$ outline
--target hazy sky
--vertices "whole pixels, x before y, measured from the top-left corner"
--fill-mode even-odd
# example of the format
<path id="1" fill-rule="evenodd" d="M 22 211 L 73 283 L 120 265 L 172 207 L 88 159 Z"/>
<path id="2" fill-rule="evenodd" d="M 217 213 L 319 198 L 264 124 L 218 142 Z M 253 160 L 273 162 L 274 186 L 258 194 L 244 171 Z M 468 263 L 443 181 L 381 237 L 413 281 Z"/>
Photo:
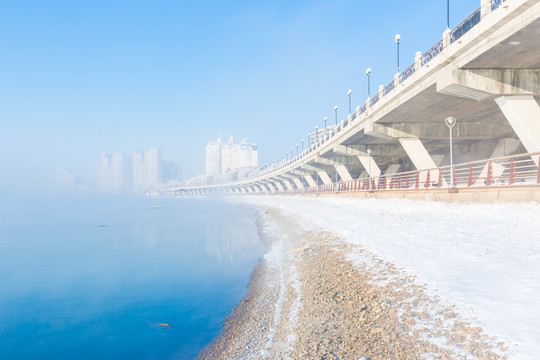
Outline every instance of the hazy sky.
<path id="1" fill-rule="evenodd" d="M 232 135 L 239 140 L 245 136 L 258 144 L 260 165 L 272 160 L 288 150 L 317 125 L 322 126 L 324 115 L 334 120 L 333 105 L 339 105 L 339 119 L 346 118 L 348 105 L 347 90 L 352 89 L 353 106 L 364 104 L 367 97 L 366 67 L 372 67 L 372 95 L 379 84 L 388 84 L 396 71 L 395 33 L 401 33 L 401 70 L 413 63 L 415 51 L 426 51 L 440 39 L 446 27 L 446 0 L 392 1 L 329 0 L 325 1 L 284 0 L 280 1 L 71 1 L 0 1 L 0 140 L 1 182 L 16 179 L 19 184 L 42 179 L 60 168 L 70 169 L 92 184 L 102 153 L 130 152 L 156 146 L 182 166 L 186 178 L 205 172 L 205 146 L 210 139 Z M 450 23 L 452 28 L 480 6 L 480 0 L 451 0 Z"/>

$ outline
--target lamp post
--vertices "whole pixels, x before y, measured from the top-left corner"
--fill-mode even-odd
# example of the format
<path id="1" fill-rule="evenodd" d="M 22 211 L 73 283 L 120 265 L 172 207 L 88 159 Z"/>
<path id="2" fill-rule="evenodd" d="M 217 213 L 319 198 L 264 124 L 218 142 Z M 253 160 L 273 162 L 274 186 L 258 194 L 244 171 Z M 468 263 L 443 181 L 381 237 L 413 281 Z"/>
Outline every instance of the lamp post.
<path id="1" fill-rule="evenodd" d="M 366 73 L 368 81 L 368 98 L 371 98 L 370 93 L 370 74 L 372 70 L 371 68 L 367 68 L 365 73 Z"/>
<path id="2" fill-rule="evenodd" d="M 296 156 L 300 155 L 299 154 L 298 149 L 298 144 L 296 144 Z"/>
<path id="3" fill-rule="evenodd" d="M 453 127 L 456 123 L 456 118 L 452 117 L 448 117 L 444 120 L 449 129 L 449 135 L 450 155 L 450 170 L 451 188 L 454 188 L 455 184 L 454 185 L 453 166 L 453 154 L 452 133 L 452 129 Z"/>
<path id="4" fill-rule="evenodd" d="M 450 0 L 447 0 L 447 29 L 449 29 L 449 4 Z"/>
<path id="5" fill-rule="evenodd" d="M 291 147 L 291 162 L 294 158 L 294 147 Z"/>
<path id="6" fill-rule="evenodd" d="M 349 103 L 349 116 L 352 112 L 351 107 L 351 97 L 352 91 L 350 88 L 347 92 Z"/>
<path id="7" fill-rule="evenodd" d="M 395 41 L 397 46 L 397 73 L 401 72 L 400 71 L 400 63 L 399 52 L 400 36 L 398 33 L 395 37 Z"/>
<path id="8" fill-rule="evenodd" d="M 325 117 L 323 118 L 325 126 L 324 129 L 324 139 L 326 139 L 327 128 L 326 124 L 327 120 L 327 117 Z"/>
<path id="9" fill-rule="evenodd" d="M 369 148 L 367 149 L 368 157 L 368 165 L 369 177 L 371 177 L 371 153 L 373 151 Z"/>
<path id="10" fill-rule="evenodd" d="M 335 116 L 335 124 L 337 128 L 337 114 L 338 106 L 336 105 L 334 106 Z"/>
<path id="11" fill-rule="evenodd" d="M 308 142 L 308 148 L 311 148 L 311 133 L 308 132 L 307 134 Z"/>
<path id="12" fill-rule="evenodd" d="M 288 163 L 289 158 L 288 157 L 288 151 L 286 151 L 285 155 L 286 153 L 286 160 Z"/>
<path id="13" fill-rule="evenodd" d="M 302 151 L 304 151 L 304 139 L 301 139 L 302 147 Z"/>

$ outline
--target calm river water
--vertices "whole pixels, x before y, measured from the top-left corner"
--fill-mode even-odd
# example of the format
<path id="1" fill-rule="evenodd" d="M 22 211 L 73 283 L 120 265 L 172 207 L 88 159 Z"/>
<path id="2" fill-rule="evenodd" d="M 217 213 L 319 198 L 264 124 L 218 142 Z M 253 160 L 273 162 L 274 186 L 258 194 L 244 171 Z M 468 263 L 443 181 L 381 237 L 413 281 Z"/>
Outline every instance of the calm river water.
<path id="1" fill-rule="evenodd" d="M 0 205 L 0 359 L 191 359 L 218 334 L 224 319 L 244 294 L 252 271 L 262 253 L 262 247 L 257 233 L 254 210 L 211 200 L 134 198 L 126 197 L 35 197 L 30 201 L 13 196 L 4 199 Z M 158 324 L 170 324 L 164 328 Z"/>

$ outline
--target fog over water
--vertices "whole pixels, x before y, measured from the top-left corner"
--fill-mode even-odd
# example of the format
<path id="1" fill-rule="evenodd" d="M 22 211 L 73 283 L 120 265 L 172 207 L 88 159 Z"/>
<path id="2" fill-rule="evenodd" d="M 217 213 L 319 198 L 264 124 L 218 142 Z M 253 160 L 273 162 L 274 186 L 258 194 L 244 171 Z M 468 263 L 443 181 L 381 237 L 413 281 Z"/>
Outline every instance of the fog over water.
<path id="1" fill-rule="evenodd" d="M 251 273 L 262 252 L 255 224 L 255 212 L 250 209 L 226 204 L 216 200 L 156 199 L 131 197 L 87 196 L 65 196 L 35 195 L 30 198 L 19 195 L 4 196 L 0 212 L 0 347 L 6 359 L 152 359 L 192 359 L 218 332 L 225 317 L 243 296 Z M 161 327 L 162 322 L 171 327 Z"/>

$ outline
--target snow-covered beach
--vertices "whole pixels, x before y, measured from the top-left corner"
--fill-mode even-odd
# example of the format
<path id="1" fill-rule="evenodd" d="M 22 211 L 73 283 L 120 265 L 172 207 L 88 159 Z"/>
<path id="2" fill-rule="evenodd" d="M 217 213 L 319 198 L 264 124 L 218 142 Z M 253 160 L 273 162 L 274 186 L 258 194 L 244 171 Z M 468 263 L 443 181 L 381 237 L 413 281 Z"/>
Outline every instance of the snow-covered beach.
<path id="1" fill-rule="evenodd" d="M 242 196 L 231 200 L 264 209 L 271 209 L 306 232 L 316 233 L 327 232 L 336 236 L 324 245 L 339 249 L 344 261 L 352 264 L 358 274 L 372 273 L 371 283 L 385 290 L 395 282 L 405 283 L 404 278 L 414 279 L 414 283 L 425 296 L 436 302 L 436 306 L 417 304 L 412 313 L 424 312 L 427 318 L 417 317 L 415 329 L 425 330 L 423 337 L 430 337 L 439 325 L 449 330 L 426 340 L 442 349 L 453 349 L 459 358 L 486 358 L 535 359 L 540 352 L 540 253 L 540 224 L 536 220 L 540 215 L 540 204 L 455 204 L 401 200 L 365 200 L 337 197 Z M 287 267 L 287 279 L 281 280 L 283 284 L 290 284 L 291 293 L 281 300 L 278 293 L 274 304 L 270 300 L 266 310 L 275 316 L 288 317 L 288 340 L 290 349 L 301 349 L 306 339 L 297 333 L 310 301 L 306 289 L 310 289 L 308 273 L 309 262 L 303 249 L 313 249 L 308 235 L 297 235 L 303 239 L 290 239 L 296 235 L 287 234 L 288 246 L 276 242 L 266 262 L 276 264 L 276 253 L 295 267 Z M 448 320 L 465 323 L 468 328 L 456 332 L 474 334 L 481 331 L 481 335 L 456 344 L 451 324 L 433 321 L 440 314 Z M 271 342 L 263 330 L 259 345 Z M 486 347 L 494 350 L 488 355 L 479 353 L 478 349 Z M 290 350 L 285 358 L 297 358 L 298 350 Z M 290 319 L 295 297 L 297 319 Z M 381 266 L 393 268 L 381 276 Z M 452 316 L 445 315 L 444 308 L 452 308 Z M 475 349 L 467 344 L 475 341 L 481 346 Z M 349 311 L 357 309 L 353 298 Z M 355 344 L 341 346 L 345 352 Z M 310 324 L 306 319 L 302 332 Z M 291 276 L 300 278 L 301 286 Z M 265 358 L 265 352 L 258 352 L 258 356 Z M 266 345 L 275 354 L 274 346 Z M 284 292 L 282 285 L 277 292 Z M 277 268 L 284 269 L 282 262 Z M 236 358 L 243 358 L 240 352 Z"/>

